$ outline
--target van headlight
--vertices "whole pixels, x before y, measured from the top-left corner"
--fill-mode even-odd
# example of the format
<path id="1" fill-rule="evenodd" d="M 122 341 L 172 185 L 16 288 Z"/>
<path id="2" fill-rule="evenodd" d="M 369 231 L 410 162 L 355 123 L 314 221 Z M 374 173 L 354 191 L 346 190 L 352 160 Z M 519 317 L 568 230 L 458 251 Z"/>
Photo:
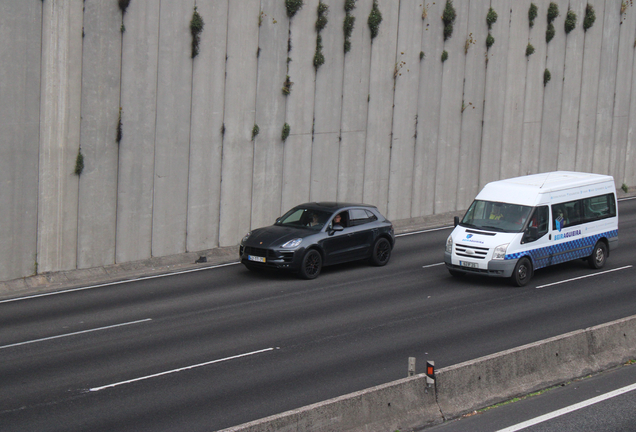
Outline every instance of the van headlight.
<path id="1" fill-rule="evenodd" d="M 503 244 L 496 247 L 495 247 L 492 258 L 493 259 L 503 260 L 505 257 L 507 248 L 510 244 Z"/>
<path id="2" fill-rule="evenodd" d="M 450 236 L 447 238 L 446 245 L 446 252 L 452 254 L 452 250 L 453 244 L 452 236 Z"/>

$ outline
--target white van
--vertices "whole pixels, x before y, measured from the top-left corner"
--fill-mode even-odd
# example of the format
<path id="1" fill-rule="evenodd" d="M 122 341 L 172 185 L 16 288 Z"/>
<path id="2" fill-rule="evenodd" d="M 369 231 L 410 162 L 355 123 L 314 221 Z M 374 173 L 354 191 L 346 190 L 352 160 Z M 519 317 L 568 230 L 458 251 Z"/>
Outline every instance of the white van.
<path id="1" fill-rule="evenodd" d="M 611 250 L 618 246 L 618 218 L 615 183 L 612 176 L 585 173 L 558 171 L 514 178 L 488 183 L 474 200 L 461 221 L 456 216 L 454 229 L 447 240 L 444 261 L 451 275 L 478 274 L 496 277 L 510 278 L 515 286 L 523 286 L 529 281 L 536 269 L 580 258 L 587 259 L 592 268 L 602 268 Z"/>

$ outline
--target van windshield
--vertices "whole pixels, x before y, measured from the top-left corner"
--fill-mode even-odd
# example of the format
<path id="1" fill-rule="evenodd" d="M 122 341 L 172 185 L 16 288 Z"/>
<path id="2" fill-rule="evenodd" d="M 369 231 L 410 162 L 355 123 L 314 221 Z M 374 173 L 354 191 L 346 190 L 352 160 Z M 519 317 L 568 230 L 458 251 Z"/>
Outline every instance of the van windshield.
<path id="1" fill-rule="evenodd" d="M 477 200 L 475 200 L 467 211 L 460 224 L 465 227 L 469 227 L 492 231 L 503 232 L 521 232 L 532 209 L 532 207 L 506 203 Z"/>

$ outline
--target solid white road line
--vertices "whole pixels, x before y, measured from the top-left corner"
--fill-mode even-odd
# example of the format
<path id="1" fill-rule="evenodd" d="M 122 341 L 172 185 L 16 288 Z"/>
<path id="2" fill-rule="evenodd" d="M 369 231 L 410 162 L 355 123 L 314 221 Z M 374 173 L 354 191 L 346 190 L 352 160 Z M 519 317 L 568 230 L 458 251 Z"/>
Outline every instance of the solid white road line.
<path id="1" fill-rule="evenodd" d="M 171 370 L 133 379 L 119 382 L 103 386 L 91 388 L 87 391 L 96 392 L 107 388 L 111 388 L 122 385 L 158 377 L 166 375 L 180 372 L 213 364 L 248 356 L 254 355 L 274 350 L 276 348 L 269 348 L 237 355 L 225 358 L 214 360 L 207 362 Z"/>
<path id="2" fill-rule="evenodd" d="M 71 333 L 55 336 L 17 343 L 12 344 L 8 345 L 0 346 L 0 349 L 8 348 L 40 342 L 62 338 L 76 335 L 83 334 L 115 328 L 130 325 L 136 324 L 153 320 L 149 318 L 147 319 L 124 323 L 103 327 L 87 330 Z"/>
<path id="3" fill-rule="evenodd" d="M 453 226 L 445 226 L 443 227 L 435 228 L 424 230 L 413 232 L 403 233 L 395 235 L 395 237 L 409 236 L 410 235 L 418 234 L 443 230 L 454 228 Z"/>
<path id="4" fill-rule="evenodd" d="M 537 286 L 536 289 L 538 289 L 569 282 L 582 279 L 596 276 L 616 271 L 621 270 L 627 269 L 632 267 L 632 265 L 622 267 L 618 268 L 590 274 L 583 276 L 565 280 L 551 283 L 543 285 Z"/>
<path id="5" fill-rule="evenodd" d="M 439 263 L 428 265 L 422 266 L 422 268 L 427 268 L 443 265 L 446 263 L 442 262 L 440 263 Z"/>
<path id="6" fill-rule="evenodd" d="M 586 407 L 623 394 L 631 391 L 636 390 L 636 383 L 607 393 L 587 400 L 552 412 L 509 427 L 496 432 L 515 432 L 526 428 L 552 419 L 560 416 Z"/>
<path id="7" fill-rule="evenodd" d="M 94 285 L 63 290 L 52 292 L 33 295 L 22 297 L 3 300 L 0 300 L 0 304 L 24 300 L 61 294 L 92 289 L 102 287 L 128 283 L 146 280 L 161 278 L 176 275 L 201 271 L 239 264 L 239 262 L 233 262 L 231 263 L 223 264 L 186 270 L 175 272 L 131 279 Z"/>

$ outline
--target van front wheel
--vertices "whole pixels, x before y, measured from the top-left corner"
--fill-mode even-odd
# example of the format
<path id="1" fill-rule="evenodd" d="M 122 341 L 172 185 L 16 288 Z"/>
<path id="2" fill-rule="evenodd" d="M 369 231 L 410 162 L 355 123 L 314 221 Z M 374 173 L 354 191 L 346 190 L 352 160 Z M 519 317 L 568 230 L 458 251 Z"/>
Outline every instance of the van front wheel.
<path id="1" fill-rule="evenodd" d="M 517 263 L 514 269 L 511 279 L 513 285 L 520 287 L 524 286 L 528 283 L 532 276 L 533 272 L 532 265 L 530 261 L 527 257 L 522 257 Z"/>
<path id="2" fill-rule="evenodd" d="M 599 269 L 603 267 L 605 263 L 607 256 L 607 247 L 604 242 L 600 241 L 596 243 L 596 244 L 591 255 L 588 257 L 588 262 L 591 268 L 595 269 Z"/>

